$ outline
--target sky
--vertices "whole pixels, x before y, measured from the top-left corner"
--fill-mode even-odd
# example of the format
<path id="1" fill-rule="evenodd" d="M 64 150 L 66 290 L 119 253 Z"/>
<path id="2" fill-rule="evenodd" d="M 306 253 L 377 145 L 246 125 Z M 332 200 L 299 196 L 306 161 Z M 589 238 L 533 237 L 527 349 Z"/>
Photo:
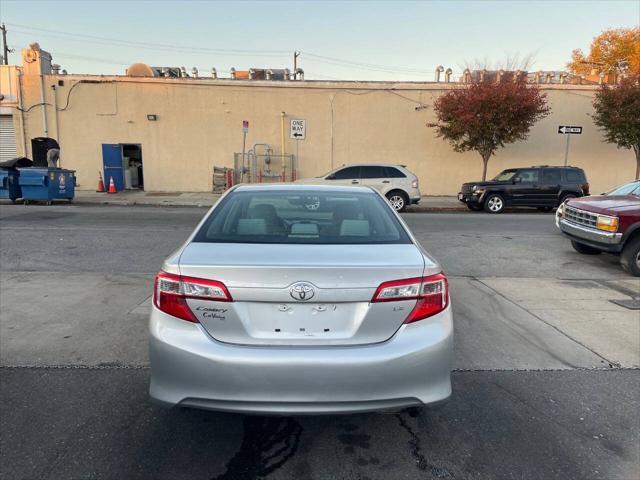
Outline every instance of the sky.
<path id="1" fill-rule="evenodd" d="M 328 1 L 156 1 L 55 1 L 0 0 L 0 21 L 6 23 L 8 43 L 16 52 L 9 55 L 10 63 L 19 63 L 19 51 L 34 41 L 52 54 L 54 60 L 70 73 L 123 74 L 129 64 L 141 62 L 154 66 L 185 66 L 188 72 L 195 66 L 202 75 L 208 75 L 213 66 L 221 76 L 228 76 L 231 66 L 241 71 L 250 68 L 293 68 L 293 51 L 301 51 L 298 61 L 308 79 L 385 80 L 432 81 L 437 64 L 452 68 L 456 76 L 467 66 L 502 67 L 508 60 L 532 58 L 528 70 L 563 70 L 574 48 L 588 49 L 593 37 L 607 28 L 632 27 L 640 25 L 640 0 L 620 1 Z"/>

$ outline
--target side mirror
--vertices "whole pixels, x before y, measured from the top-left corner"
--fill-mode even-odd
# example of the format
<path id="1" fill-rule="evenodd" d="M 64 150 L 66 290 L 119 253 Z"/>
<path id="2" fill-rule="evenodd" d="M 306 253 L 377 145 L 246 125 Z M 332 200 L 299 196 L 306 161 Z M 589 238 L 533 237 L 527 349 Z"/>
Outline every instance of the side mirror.
<path id="1" fill-rule="evenodd" d="M 336 178 L 335 174 L 332 174 L 330 175 L 324 178 L 327 180 L 335 180 Z"/>
<path id="2" fill-rule="evenodd" d="M 522 182 L 522 178 L 520 177 L 514 177 L 512 181 L 513 184 L 521 183 Z"/>

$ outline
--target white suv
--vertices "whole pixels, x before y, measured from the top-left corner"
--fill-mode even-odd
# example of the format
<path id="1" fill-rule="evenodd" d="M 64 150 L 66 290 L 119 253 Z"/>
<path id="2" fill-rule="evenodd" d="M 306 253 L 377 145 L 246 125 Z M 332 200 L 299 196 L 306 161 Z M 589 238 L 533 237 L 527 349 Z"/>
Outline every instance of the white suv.
<path id="1" fill-rule="evenodd" d="M 340 185 L 363 185 L 370 186 L 378 190 L 385 196 L 396 211 L 403 212 L 408 204 L 417 204 L 421 198 L 419 187 L 418 177 L 403 166 L 399 165 L 371 164 L 343 166 L 333 170 L 319 177 L 298 180 L 294 183 Z"/>

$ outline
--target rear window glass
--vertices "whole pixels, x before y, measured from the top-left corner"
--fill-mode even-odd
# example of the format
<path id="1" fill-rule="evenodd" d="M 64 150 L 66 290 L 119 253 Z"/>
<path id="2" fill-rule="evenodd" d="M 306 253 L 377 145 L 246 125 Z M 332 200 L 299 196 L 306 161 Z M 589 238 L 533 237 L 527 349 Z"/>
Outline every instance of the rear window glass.
<path id="1" fill-rule="evenodd" d="M 561 169 L 543 169 L 543 183 L 548 184 L 559 184 L 562 182 L 561 173 Z"/>
<path id="2" fill-rule="evenodd" d="M 405 244 L 411 242 L 405 230 L 384 200 L 374 193 L 362 192 L 333 192 L 309 190 L 299 191 L 290 190 L 277 192 L 255 191 L 234 192 L 227 196 L 206 220 L 194 238 L 193 242 L 226 243 L 314 244 Z"/>
<path id="3" fill-rule="evenodd" d="M 565 174 L 567 182 L 576 183 L 585 183 L 586 180 L 584 174 L 581 170 L 573 169 L 567 169 L 566 171 L 565 169 Z"/>
<path id="4" fill-rule="evenodd" d="M 386 177 L 391 178 L 406 178 L 406 175 L 399 170 L 399 169 L 392 167 L 385 167 L 386 175 Z"/>
<path id="5" fill-rule="evenodd" d="M 381 166 L 366 166 L 361 168 L 361 178 L 365 179 L 366 178 L 384 178 L 383 169 Z"/>

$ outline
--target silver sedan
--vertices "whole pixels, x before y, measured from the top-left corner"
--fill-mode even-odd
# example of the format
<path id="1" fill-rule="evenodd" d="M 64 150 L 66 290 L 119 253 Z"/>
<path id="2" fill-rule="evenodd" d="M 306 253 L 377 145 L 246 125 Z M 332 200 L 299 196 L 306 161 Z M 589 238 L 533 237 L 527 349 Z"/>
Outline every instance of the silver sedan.
<path id="1" fill-rule="evenodd" d="M 205 217 L 185 244 L 166 260 L 156 278 L 150 323 L 151 397 L 158 403 L 227 411 L 286 414 L 360 412 L 418 406 L 442 401 L 450 397 L 453 329 L 448 282 L 439 265 L 419 246 L 406 225 L 380 194 L 371 188 L 294 185 L 237 186 L 225 194 Z"/>

